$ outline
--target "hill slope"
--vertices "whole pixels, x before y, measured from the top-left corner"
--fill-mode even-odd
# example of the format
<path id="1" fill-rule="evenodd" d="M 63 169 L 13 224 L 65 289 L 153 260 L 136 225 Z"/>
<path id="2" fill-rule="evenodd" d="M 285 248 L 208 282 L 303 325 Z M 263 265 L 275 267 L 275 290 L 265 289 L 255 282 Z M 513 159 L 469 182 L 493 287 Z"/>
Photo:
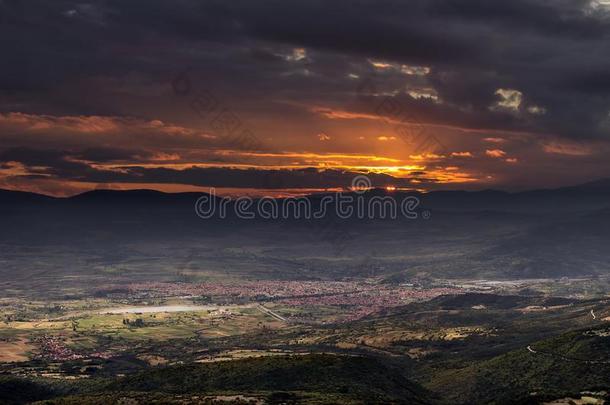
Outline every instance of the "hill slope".
<path id="1" fill-rule="evenodd" d="M 427 386 L 444 397 L 459 403 L 536 403 L 540 401 L 569 397 L 579 397 L 584 392 L 610 391 L 610 328 L 605 326 L 589 329 L 569 332 L 553 338 L 544 340 L 489 360 L 473 364 L 463 369 L 440 371 Z"/>
<path id="2" fill-rule="evenodd" d="M 9 403 L 16 398 L 12 388 L 28 387 L 37 395 L 30 395 L 27 399 L 54 399 L 52 403 L 90 403 L 89 399 L 100 404 L 115 403 L 117 398 L 137 393 L 144 403 L 157 394 L 164 395 L 164 400 L 195 394 L 229 393 L 263 395 L 266 399 L 284 396 L 292 400 L 312 396 L 317 399 L 315 403 L 336 403 L 338 398 L 343 403 L 391 403 L 430 404 L 430 394 L 420 386 L 406 379 L 401 370 L 386 366 L 377 360 L 363 357 L 310 354 L 312 355 L 257 358 L 231 361 L 173 366 L 155 369 L 111 380 L 92 380 L 75 382 L 72 387 L 57 385 L 54 393 L 47 382 L 27 382 L 13 380 L 0 380 L 0 403 L 5 401 Z M 62 399 L 67 393 L 71 396 Z"/>

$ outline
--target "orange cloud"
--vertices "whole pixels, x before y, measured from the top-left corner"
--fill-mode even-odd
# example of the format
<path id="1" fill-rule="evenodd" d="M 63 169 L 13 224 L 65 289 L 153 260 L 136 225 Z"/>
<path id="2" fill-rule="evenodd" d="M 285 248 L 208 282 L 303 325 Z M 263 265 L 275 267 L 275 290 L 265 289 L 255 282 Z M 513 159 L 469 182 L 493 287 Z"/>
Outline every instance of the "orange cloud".
<path id="1" fill-rule="evenodd" d="M 395 65 L 386 62 L 370 60 L 369 58 L 369 63 L 373 66 L 378 69 L 388 69 L 393 67 Z"/>
<path id="2" fill-rule="evenodd" d="M 438 160 L 443 159 L 446 157 L 444 155 L 440 155 L 432 153 L 427 153 L 423 154 L 415 155 L 410 155 L 409 158 L 416 161 L 423 161 Z"/>
<path id="3" fill-rule="evenodd" d="M 470 158 L 474 156 L 473 155 L 471 152 L 467 151 L 463 152 L 452 152 L 451 155 L 453 157 L 466 157 Z"/>
<path id="4" fill-rule="evenodd" d="M 483 141 L 491 143 L 502 143 L 506 142 L 506 139 L 498 137 L 486 137 L 488 138 L 484 138 Z"/>
<path id="5" fill-rule="evenodd" d="M 340 110 L 335 110 L 328 108 L 319 107 L 315 107 L 310 110 L 317 114 L 319 114 L 329 119 L 344 119 L 348 120 L 357 119 L 380 120 L 383 120 L 384 118 L 378 115 L 362 113 L 352 112 Z"/>
<path id="6" fill-rule="evenodd" d="M 25 144 L 41 146 L 47 143 L 53 143 L 63 148 L 92 147 L 105 147 L 109 145 L 113 147 L 125 147 L 142 148 L 148 146 L 157 148 L 170 147 L 206 147 L 219 142 L 214 135 L 203 131 L 171 124 L 158 120 L 145 120 L 128 117 L 102 116 L 66 116 L 36 115 L 20 113 L 0 113 L 0 138 L 6 146 L 11 146 L 11 142 L 18 146 Z M 4 135 L 11 132 L 19 134 L 19 140 L 10 140 L 2 139 Z"/>
<path id="7" fill-rule="evenodd" d="M 548 153 L 564 155 L 577 156 L 585 156 L 589 155 L 593 153 L 591 146 L 584 145 L 579 143 L 569 142 L 561 142 L 553 141 L 555 142 L 544 143 L 543 148 L 544 152 Z"/>
<path id="8" fill-rule="evenodd" d="M 485 152 L 487 156 L 495 158 L 503 158 L 506 154 L 506 152 L 500 149 L 495 149 L 491 150 L 486 150 L 486 152 Z"/>

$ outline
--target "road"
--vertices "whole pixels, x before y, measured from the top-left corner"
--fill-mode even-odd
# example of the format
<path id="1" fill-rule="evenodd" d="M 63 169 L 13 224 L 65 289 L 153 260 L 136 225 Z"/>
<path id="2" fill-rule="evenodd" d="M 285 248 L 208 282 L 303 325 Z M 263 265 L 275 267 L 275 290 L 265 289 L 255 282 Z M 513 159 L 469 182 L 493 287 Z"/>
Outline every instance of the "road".
<path id="1" fill-rule="evenodd" d="M 581 359 L 569 357 L 562 355 L 544 351 L 538 351 L 531 348 L 531 346 L 527 346 L 527 350 L 533 354 L 537 354 L 549 356 L 561 359 L 566 361 L 579 362 L 589 364 L 610 364 L 610 361 L 596 360 L 591 360 Z"/>
<path id="2" fill-rule="evenodd" d="M 256 306 L 258 307 L 257 308 L 263 313 L 273 317 L 274 318 L 283 322 L 288 322 L 288 320 L 282 316 L 271 310 L 267 308 L 260 304 Z"/>

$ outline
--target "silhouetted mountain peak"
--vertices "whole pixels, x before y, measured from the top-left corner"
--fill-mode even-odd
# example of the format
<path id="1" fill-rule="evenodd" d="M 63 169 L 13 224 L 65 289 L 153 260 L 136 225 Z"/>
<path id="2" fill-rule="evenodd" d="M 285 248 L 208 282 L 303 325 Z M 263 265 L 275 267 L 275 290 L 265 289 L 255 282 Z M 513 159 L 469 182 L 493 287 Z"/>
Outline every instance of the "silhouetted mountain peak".
<path id="1" fill-rule="evenodd" d="M 50 201 L 54 200 L 56 198 L 44 195 L 28 192 L 8 190 L 0 189 L 0 203 L 12 203 L 16 204 L 21 203 Z"/>
<path id="2" fill-rule="evenodd" d="M 594 180 L 596 181 L 589 182 L 575 187 L 573 187 L 578 189 L 599 190 L 605 190 L 610 191 L 610 179 L 606 177 L 606 179 Z"/>
<path id="3" fill-rule="evenodd" d="M 88 191 L 69 198 L 72 200 L 91 201 L 95 201 L 119 199 L 136 199 L 140 198 L 144 199 L 153 197 L 154 199 L 168 194 L 159 191 L 147 189 L 125 190 L 97 189 L 97 190 Z"/>

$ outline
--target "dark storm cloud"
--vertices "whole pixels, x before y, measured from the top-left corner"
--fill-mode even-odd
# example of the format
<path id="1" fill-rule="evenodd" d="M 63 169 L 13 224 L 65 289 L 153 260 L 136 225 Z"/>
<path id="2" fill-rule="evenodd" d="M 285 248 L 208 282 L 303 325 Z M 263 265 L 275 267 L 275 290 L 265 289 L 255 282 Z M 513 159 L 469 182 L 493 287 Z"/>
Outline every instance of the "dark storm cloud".
<path id="1" fill-rule="evenodd" d="M 7 149 L 0 153 L 0 162 L 4 163 L 13 162 L 19 162 L 28 168 L 31 175 L 43 175 L 52 176 L 63 179 L 71 179 L 82 178 L 96 172 L 89 165 L 82 163 L 69 160 L 63 151 L 34 149 L 25 147 Z"/>
<path id="2" fill-rule="evenodd" d="M 468 21 L 491 21 L 505 25 L 509 29 L 519 28 L 551 35 L 565 35 L 569 37 L 598 38 L 604 37 L 608 29 L 602 21 L 585 12 L 591 3 L 590 1 L 576 0 L 533 1 L 527 0 L 501 1 L 492 2 L 484 0 L 472 0 L 468 1 L 454 0 L 442 1 L 434 0 L 429 2 L 431 14 L 440 17 L 456 17 Z"/>
<path id="3" fill-rule="evenodd" d="M 349 188 L 353 179 L 358 173 L 342 170 L 292 169 L 271 170 L 255 169 L 238 169 L 226 167 L 192 167 L 180 170 L 160 167 L 151 168 L 139 166 L 117 167 L 113 170 L 93 167 L 86 163 L 74 161 L 75 157 L 86 156 L 90 159 L 96 157 L 102 161 L 124 156 L 129 151 L 113 150 L 89 150 L 68 155 L 58 150 L 46 150 L 27 148 L 13 148 L 0 152 L 0 168 L 11 168 L 10 162 L 19 162 L 28 169 L 29 173 L 20 176 L 24 178 L 52 178 L 66 180 L 99 183 L 144 183 L 179 184 L 208 187 L 250 188 L 259 189 L 298 189 Z M 384 187 L 388 185 L 407 186 L 411 183 L 406 179 L 397 179 L 389 175 L 372 173 L 368 175 L 373 187 Z"/>
<path id="4" fill-rule="evenodd" d="M 6 62 L 0 69 L 0 81 L 5 111 L 25 102 L 27 111 L 58 111 L 64 113 L 114 113 L 121 109 L 113 104 L 112 100 L 129 98 L 126 94 L 107 94 L 106 89 L 91 89 L 100 95 L 97 100 L 83 95 L 90 79 L 102 77 L 122 77 L 131 73 L 159 83 L 177 68 L 192 66 L 201 71 L 207 82 L 225 89 L 236 98 L 281 95 L 304 100 L 315 98 L 331 103 L 343 100 L 351 85 L 345 78 L 349 66 L 366 68 L 366 58 L 376 58 L 398 63 L 426 65 L 433 69 L 428 81 L 446 104 L 431 120 L 439 119 L 447 109 L 474 112 L 480 119 L 476 125 L 502 126 L 508 119 L 500 113 L 488 110 L 499 87 L 519 90 L 528 103 L 546 108 L 546 116 L 534 116 L 523 111 L 518 125 L 537 131 L 556 132 L 569 136 L 605 136 L 607 129 L 599 124 L 610 108 L 606 70 L 610 65 L 608 46 L 608 14 L 603 6 L 594 7 L 590 1 L 572 0 L 543 1 L 539 0 L 493 1 L 478 0 L 348 1 L 297 0 L 293 1 L 127 1 L 4 1 L 0 5 L 3 58 Z M 281 55 L 292 47 L 304 47 L 312 56 L 313 62 L 290 63 Z M 126 83 L 127 92 L 138 93 L 133 84 Z M 154 110 L 155 99 L 144 101 Z M 163 100 L 158 100 L 158 109 L 163 110 Z M 310 72 L 309 76 L 300 75 L 305 68 Z"/>
<path id="5" fill-rule="evenodd" d="M 36 114 L 75 115 L 126 115 L 199 126 L 195 113 L 172 99 L 169 84 L 175 74 L 190 67 L 198 84 L 221 96 L 232 109 L 245 112 L 243 118 L 263 118 L 269 121 L 289 121 L 295 127 L 307 127 L 310 107 L 317 106 L 373 111 L 380 101 L 370 94 L 365 108 L 352 103 L 359 80 L 372 76 L 383 90 L 422 121 L 466 128 L 521 131 L 581 138 L 608 137 L 610 104 L 609 49 L 610 26 L 607 8 L 585 0 L 525 0 L 503 1 L 473 0 L 368 0 L 364 1 L 328 0 L 209 1 L 105 0 L 84 2 L 69 0 L 0 0 L 0 42 L 3 62 L 0 67 L 0 111 L 18 111 Z M 72 158 L 104 162 L 129 159 L 138 162 L 135 152 L 90 150 Z M 408 76 L 398 69 L 375 69 L 368 60 L 431 67 L 426 76 Z M 522 102 L 515 108 L 495 108 L 504 100 L 495 93 L 499 89 L 518 90 Z M 440 102 L 410 97 L 405 89 L 428 87 L 435 91 Z M 282 126 L 282 137 L 294 137 L 297 130 L 287 132 Z M 293 55 L 294 48 L 305 48 L 305 56 Z M 356 80 L 348 78 L 349 73 L 360 77 Z"/>
<path id="6" fill-rule="evenodd" d="M 143 156 L 150 156 L 150 154 L 145 152 L 125 149 L 102 147 L 97 148 L 92 148 L 86 149 L 74 155 L 75 158 L 83 160 L 101 163 L 105 163 L 119 161 L 130 161 L 136 160 Z"/>
<path id="7" fill-rule="evenodd" d="M 248 188 L 259 189 L 313 189 L 336 188 L 347 188 L 351 186 L 353 180 L 359 173 L 347 171 L 333 170 L 299 169 L 266 170 L 258 169 L 208 168 L 195 167 L 179 171 L 165 168 L 128 167 L 123 173 L 105 172 L 99 172 L 89 178 L 89 181 L 98 182 L 160 183 L 172 183 L 208 187 Z M 374 187 L 384 187 L 388 185 L 403 186 L 410 186 L 409 179 L 399 179 L 383 174 L 368 174 L 369 179 Z"/>

